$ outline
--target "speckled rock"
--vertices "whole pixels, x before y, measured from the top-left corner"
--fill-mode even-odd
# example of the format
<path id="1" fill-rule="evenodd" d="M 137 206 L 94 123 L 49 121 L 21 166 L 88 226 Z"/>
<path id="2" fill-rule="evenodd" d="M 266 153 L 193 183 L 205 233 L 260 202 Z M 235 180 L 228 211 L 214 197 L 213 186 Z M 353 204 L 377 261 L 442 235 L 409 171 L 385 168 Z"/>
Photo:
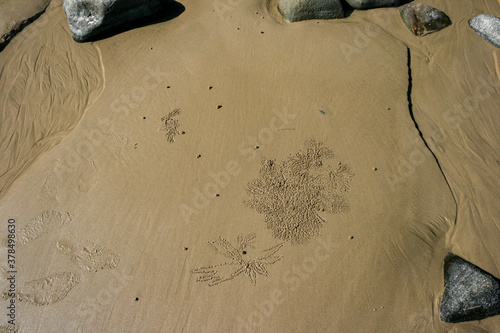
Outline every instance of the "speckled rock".
<path id="1" fill-rule="evenodd" d="M 399 7 L 400 14 L 403 20 L 412 33 L 413 33 L 417 36 L 424 36 L 447 27 L 452 24 L 451 19 L 442 11 L 427 5 L 419 3 L 407 4 Z"/>
<path id="2" fill-rule="evenodd" d="M 356 9 L 368 9 L 384 7 L 394 7 L 402 5 L 402 4 L 407 2 L 409 1 L 399 0 L 346 0 L 347 3 L 352 7 Z"/>
<path id="3" fill-rule="evenodd" d="M 336 19 L 345 17 L 344 9 L 340 0 L 280 0 L 278 7 L 279 11 L 287 21 L 292 22 L 313 19 Z"/>
<path id="4" fill-rule="evenodd" d="M 80 42 L 84 42 L 92 40 L 96 37 L 117 27 L 140 20 L 155 16 L 156 13 L 164 11 L 168 5 L 172 4 L 173 0 L 136 0 L 132 1 L 128 0 L 65 0 L 63 6 L 64 11 L 67 17 L 71 33 L 75 41 Z"/>
<path id="5" fill-rule="evenodd" d="M 500 47 L 500 18 L 494 16 L 481 14 L 469 20 L 469 24 L 474 31 L 486 40 L 498 48 Z"/>
<path id="6" fill-rule="evenodd" d="M 440 314 L 443 321 L 454 323 L 475 320 L 479 320 L 500 314 L 500 281 L 496 278 L 469 262 L 453 254 L 449 254 L 445 259 L 444 268 L 444 279 L 445 281 L 444 292 L 441 304 Z"/>

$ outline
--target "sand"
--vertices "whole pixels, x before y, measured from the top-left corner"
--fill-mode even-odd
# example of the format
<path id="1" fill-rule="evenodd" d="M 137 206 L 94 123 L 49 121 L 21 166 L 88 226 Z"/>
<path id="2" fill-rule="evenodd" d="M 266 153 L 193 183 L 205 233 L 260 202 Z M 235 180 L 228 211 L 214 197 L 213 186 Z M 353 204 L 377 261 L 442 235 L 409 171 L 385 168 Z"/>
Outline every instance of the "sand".
<path id="1" fill-rule="evenodd" d="M 355 12 L 343 20 L 284 23 L 275 9 L 275 3 L 262 1 L 182 1 L 185 11 L 171 20 L 130 30 L 93 43 L 73 43 L 60 4 L 53 3 L 43 15 L 22 32 L 0 53 L 1 117 L 0 210 L 5 246 L 8 218 L 15 219 L 17 229 L 30 239 L 17 245 L 17 287 L 22 292 L 17 304 L 19 332 L 499 332 L 500 316 L 463 324 L 449 324 L 439 321 L 439 304 L 443 289 L 443 258 L 451 251 L 500 278 L 499 135 L 500 52 L 469 28 L 468 19 L 482 13 L 500 15 L 498 1 L 421 1 L 447 12 L 454 25 L 424 38 L 411 35 L 395 7 Z M 307 149 L 312 140 L 327 150 Z M 8 285 L 4 266 L 2 290 Z M 297 219 L 309 222 L 294 229 Z"/>
<path id="2" fill-rule="evenodd" d="M 17 1 L 13 0 L 0 0 L 0 51 L 4 48 L 13 37 L 27 25 L 40 16 L 49 4 L 50 0 Z"/>

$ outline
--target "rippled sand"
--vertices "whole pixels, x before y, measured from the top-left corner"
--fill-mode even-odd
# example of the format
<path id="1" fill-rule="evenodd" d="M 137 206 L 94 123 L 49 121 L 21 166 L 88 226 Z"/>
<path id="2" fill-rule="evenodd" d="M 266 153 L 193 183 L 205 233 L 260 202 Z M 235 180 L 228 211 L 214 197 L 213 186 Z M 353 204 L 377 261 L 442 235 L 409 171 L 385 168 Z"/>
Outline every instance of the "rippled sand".
<path id="1" fill-rule="evenodd" d="M 56 301 L 46 305 L 20 304 L 21 331 L 148 332 L 494 332 L 500 330 L 500 316 L 459 325 L 441 323 L 438 313 L 443 287 L 443 259 L 451 251 L 500 278 L 500 182 L 500 114 L 500 53 L 468 27 L 469 18 L 482 13 L 500 16 L 500 4 L 493 0 L 422 1 L 447 12 L 454 25 L 422 38 L 411 35 L 395 8 L 355 11 L 344 20 L 283 23 L 275 9 L 275 1 L 182 1 L 185 11 L 173 19 L 121 33 L 95 43 L 77 44 L 71 40 L 61 6 L 56 4 L 30 26 L 36 34 L 26 29 L 0 53 L 1 135 L 0 221 L 15 217 L 17 230 L 24 230 L 46 210 L 71 215 L 71 222 L 46 232 L 37 229 L 37 240 L 19 247 L 20 285 L 60 274 L 82 277 L 53 294 L 49 287 L 38 292 Z M 349 167 L 348 193 L 341 193 L 334 174 L 338 162 Z M 326 160 L 304 142 L 320 142 L 335 155 Z M 329 186 L 350 206 L 338 213 Z M 287 236 L 276 232 L 272 228 L 285 224 Z M 300 242 L 290 242 L 294 234 L 301 235 Z"/>

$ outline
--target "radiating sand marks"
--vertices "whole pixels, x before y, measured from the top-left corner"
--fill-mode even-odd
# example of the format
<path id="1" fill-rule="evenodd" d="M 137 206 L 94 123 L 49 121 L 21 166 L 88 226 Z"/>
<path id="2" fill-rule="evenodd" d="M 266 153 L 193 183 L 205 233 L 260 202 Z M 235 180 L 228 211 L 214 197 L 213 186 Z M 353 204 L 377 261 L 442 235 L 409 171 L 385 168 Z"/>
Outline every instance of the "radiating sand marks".
<path id="1" fill-rule="evenodd" d="M 54 232 L 62 228 L 72 220 L 69 213 L 64 213 L 54 210 L 47 210 L 38 215 L 37 217 L 32 220 L 23 228 L 17 231 L 17 240 L 19 245 L 24 245 L 32 241 L 45 234 Z"/>
<path id="2" fill-rule="evenodd" d="M 340 162 L 339 161 L 337 168 L 328 168 L 327 171 L 328 177 L 324 181 L 325 190 L 323 194 L 323 203 L 329 207 L 325 208 L 321 208 L 326 210 L 327 212 L 336 214 L 350 212 L 350 206 L 345 195 L 351 188 L 351 181 L 355 174 L 351 167 Z"/>
<path id="3" fill-rule="evenodd" d="M 283 256 L 275 255 L 283 245 L 282 243 L 261 251 L 257 256 L 253 256 L 249 253 L 248 249 L 255 249 L 254 243 L 257 236 L 253 233 L 245 236 L 240 234 L 237 239 L 238 247 L 235 247 L 225 239 L 221 237 L 216 241 L 210 241 L 209 245 L 218 253 L 230 260 L 216 265 L 200 267 L 192 270 L 191 273 L 196 274 L 200 274 L 196 281 L 199 282 L 207 282 L 210 287 L 232 280 L 237 277 L 243 275 L 247 275 L 253 285 L 257 285 L 257 275 L 270 276 L 266 266 L 271 265 L 282 259 Z M 234 271 L 234 266 L 238 267 Z M 220 272 L 222 270 L 225 272 Z"/>
<path id="4" fill-rule="evenodd" d="M 80 282 L 81 278 L 80 273 L 76 272 L 60 272 L 40 279 L 27 282 L 22 286 L 19 289 L 15 296 L 19 301 L 26 302 L 39 306 L 53 304 L 65 298 L 72 288 Z M 2 295 L 4 299 L 9 299 L 8 288 L 3 291 Z"/>
<path id="5" fill-rule="evenodd" d="M 180 115 L 181 111 L 180 109 L 175 109 L 167 115 L 161 118 L 162 126 L 162 130 L 167 131 L 166 136 L 169 143 L 174 143 L 175 141 L 175 136 L 181 134 L 179 130 L 179 128 L 180 124 L 178 120 L 173 117 Z"/>
<path id="6" fill-rule="evenodd" d="M 85 111 L 95 100 L 102 91 L 104 84 L 103 67 L 99 50 L 92 44 L 81 45 L 74 42 L 67 30 L 67 22 L 59 7 L 54 6 L 13 39 L 10 46 L 0 54 L 0 137 L 0 155 L 4 157 L 0 164 L 0 198 L 12 184 L 43 152 L 47 151 L 60 142 L 77 124 Z M 50 16 L 50 20 L 43 19 Z"/>
<path id="7" fill-rule="evenodd" d="M 340 162 L 339 162 L 336 169 L 332 169 L 328 172 L 329 176 L 329 182 L 327 182 L 333 186 L 332 191 L 348 192 L 351 188 L 350 184 L 355 174 L 354 173 L 351 167 Z"/>
<path id="8" fill-rule="evenodd" d="M 58 241 L 57 248 L 66 255 L 78 266 L 85 271 L 96 272 L 100 270 L 116 268 L 118 266 L 120 259 L 119 255 L 104 247 L 89 240 L 84 239 L 82 240 L 75 239 L 74 237 L 67 237 Z"/>
<path id="9" fill-rule="evenodd" d="M 350 184 L 354 174 L 351 168 L 345 164 L 339 163 L 335 169 L 326 163 L 334 158 L 334 153 L 321 142 L 313 140 L 307 140 L 304 149 L 278 164 L 275 160 L 263 159 L 259 177 L 251 182 L 245 187 L 251 199 L 245 201 L 246 205 L 264 215 L 267 228 L 271 229 L 275 238 L 295 244 L 301 244 L 307 242 L 310 238 L 319 234 L 319 230 L 326 221 L 320 214 L 321 212 L 334 213 L 344 213 L 349 211 L 350 207 L 345 195 L 350 189 Z"/>

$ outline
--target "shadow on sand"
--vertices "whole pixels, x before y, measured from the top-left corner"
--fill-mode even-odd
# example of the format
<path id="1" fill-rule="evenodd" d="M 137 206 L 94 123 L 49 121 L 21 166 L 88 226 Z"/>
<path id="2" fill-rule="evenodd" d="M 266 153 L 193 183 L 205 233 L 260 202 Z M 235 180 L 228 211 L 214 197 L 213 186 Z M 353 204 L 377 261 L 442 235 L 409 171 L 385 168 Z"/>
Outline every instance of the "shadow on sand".
<path id="1" fill-rule="evenodd" d="M 180 3 L 172 0 L 167 2 L 163 10 L 157 12 L 152 15 L 147 16 L 131 21 L 129 21 L 114 27 L 104 32 L 99 34 L 88 40 L 88 42 L 96 41 L 109 38 L 124 32 L 139 28 L 146 26 L 164 22 L 169 21 L 181 15 L 185 11 L 185 7 Z"/>

